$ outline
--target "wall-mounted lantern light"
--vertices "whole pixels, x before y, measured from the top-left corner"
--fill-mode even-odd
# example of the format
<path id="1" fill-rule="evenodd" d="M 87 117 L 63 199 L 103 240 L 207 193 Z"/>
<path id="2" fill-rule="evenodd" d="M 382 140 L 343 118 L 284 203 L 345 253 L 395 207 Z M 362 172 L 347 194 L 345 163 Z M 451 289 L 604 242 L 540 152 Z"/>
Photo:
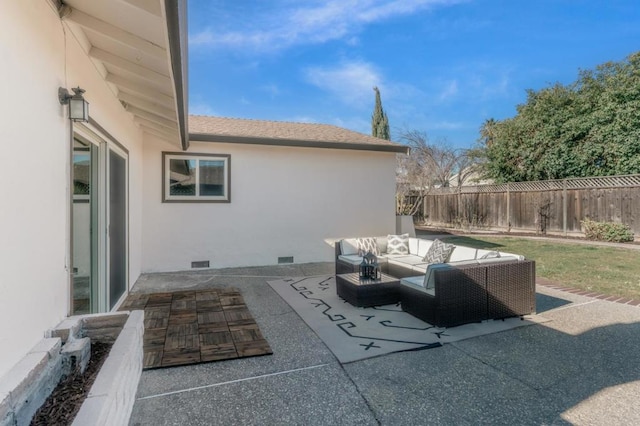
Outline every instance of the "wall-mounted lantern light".
<path id="1" fill-rule="evenodd" d="M 88 122 L 89 118 L 89 103 L 84 99 L 83 94 L 85 90 L 79 87 L 75 88 L 71 88 L 75 95 L 71 95 L 66 88 L 60 87 L 58 91 L 59 100 L 62 105 L 69 104 L 69 119 L 75 122 Z"/>

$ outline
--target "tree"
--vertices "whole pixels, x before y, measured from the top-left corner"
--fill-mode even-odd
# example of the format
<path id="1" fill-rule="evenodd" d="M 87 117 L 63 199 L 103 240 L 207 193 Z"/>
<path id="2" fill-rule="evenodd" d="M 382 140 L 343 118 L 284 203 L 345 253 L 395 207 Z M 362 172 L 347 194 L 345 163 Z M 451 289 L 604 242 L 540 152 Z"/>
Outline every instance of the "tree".
<path id="1" fill-rule="evenodd" d="M 610 62 L 597 66 L 595 70 L 581 70 L 575 82 L 566 86 L 558 83 L 538 91 L 528 90 L 526 103 L 517 106 L 517 116 L 500 121 L 488 120 L 481 126 L 479 142 L 485 155 L 484 173 L 498 182 L 524 181 L 640 173 L 640 52 L 636 52 L 620 62 Z"/>
<path id="2" fill-rule="evenodd" d="M 383 139 L 390 140 L 390 132 L 389 127 L 388 118 L 382 107 L 380 92 L 378 87 L 374 87 L 375 94 L 375 103 L 374 110 L 372 116 L 372 136 L 377 137 Z"/>
<path id="3" fill-rule="evenodd" d="M 458 183 L 462 183 L 467 175 L 473 170 L 470 166 L 470 158 L 468 154 L 468 150 L 452 148 L 445 139 L 436 144 L 431 143 L 426 133 L 422 131 L 413 130 L 404 132 L 399 140 L 410 147 L 410 154 L 398 156 L 397 179 L 397 199 L 398 213 L 414 215 L 419 211 L 425 196 L 435 187 L 448 187 L 453 177 L 457 174 L 459 179 Z"/>

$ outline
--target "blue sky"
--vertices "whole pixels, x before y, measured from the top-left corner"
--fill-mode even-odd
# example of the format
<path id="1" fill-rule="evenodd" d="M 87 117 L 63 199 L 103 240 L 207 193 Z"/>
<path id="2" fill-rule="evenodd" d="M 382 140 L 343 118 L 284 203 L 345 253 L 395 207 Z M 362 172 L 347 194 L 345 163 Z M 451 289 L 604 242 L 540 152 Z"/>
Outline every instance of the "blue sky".
<path id="1" fill-rule="evenodd" d="M 502 119 L 516 115 L 516 105 L 526 100 L 526 89 L 540 89 L 556 82 L 566 84 L 576 80 L 579 69 L 589 69 L 608 61 L 619 61 L 640 48 L 640 0 L 327 0 L 189 0 L 189 93 L 190 113 L 228 117 L 332 124 L 369 134 L 374 101 L 373 85 L 380 88 L 384 108 L 388 115 L 393 139 L 397 140 L 402 131 L 417 130 L 426 132 L 432 142 L 447 141 L 453 147 L 472 147 L 478 137 L 478 129 L 486 118 Z"/>

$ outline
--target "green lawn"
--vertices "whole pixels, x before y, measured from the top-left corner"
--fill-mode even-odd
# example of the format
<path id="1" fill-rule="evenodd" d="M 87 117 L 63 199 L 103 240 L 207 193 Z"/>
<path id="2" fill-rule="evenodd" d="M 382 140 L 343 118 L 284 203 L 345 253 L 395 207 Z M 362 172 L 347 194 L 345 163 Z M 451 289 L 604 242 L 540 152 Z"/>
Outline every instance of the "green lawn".
<path id="1" fill-rule="evenodd" d="M 559 284 L 607 294 L 640 299 L 640 251 L 636 250 L 570 243 L 551 242 L 513 237 L 483 237 L 454 236 L 442 239 L 447 242 L 478 248 L 489 249 L 513 253 L 522 254 L 527 258 L 536 261 L 536 275 L 550 280 Z"/>

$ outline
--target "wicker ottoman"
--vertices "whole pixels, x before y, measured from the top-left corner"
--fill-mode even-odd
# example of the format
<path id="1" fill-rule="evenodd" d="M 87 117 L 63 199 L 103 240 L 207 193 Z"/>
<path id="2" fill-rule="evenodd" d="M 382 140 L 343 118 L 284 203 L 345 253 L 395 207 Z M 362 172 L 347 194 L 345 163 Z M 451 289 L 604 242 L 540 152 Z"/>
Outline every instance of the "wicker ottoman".
<path id="1" fill-rule="evenodd" d="M 338 296 L 339 296 L 351 304 L 358 307 L 364 307 L 393 304 L 400 300 L 400 288 L 399 279 L 393 277 L 382 273 L 380 280 L 366 280 L 360 281 L 358 273 L 350 273 L 336 275 L 336 287 Z"/>

